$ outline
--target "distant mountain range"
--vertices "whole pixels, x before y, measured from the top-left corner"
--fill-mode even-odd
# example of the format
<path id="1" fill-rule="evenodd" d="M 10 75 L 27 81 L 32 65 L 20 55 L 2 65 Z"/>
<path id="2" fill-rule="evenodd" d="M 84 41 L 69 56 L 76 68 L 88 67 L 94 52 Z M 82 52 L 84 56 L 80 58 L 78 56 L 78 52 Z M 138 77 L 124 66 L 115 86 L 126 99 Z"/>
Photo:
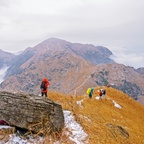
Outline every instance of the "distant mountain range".
<path id="1" fill-rule="evenodd" d="M 144 68 L 135 69 L 131 67 L 120 64 L 115 63 L 110 57 L 112 53 L 108 48 L 101 46 L 95 46 L 91 44 L 84 44 L 67 42 L 67 41 L 55 38 L 50 38 L 31 48 L 30 47 L 25 50 L 18 55 L 14 55 L 0 50 L 0 69 L 5 65 L 9 67 L 5 76 L 5 80 L 0 84 L 0 90 L 4 90 L 12 92 L 26 92 L 30 93 L 39 94 L 40 92 L 40 83 L 43 77 L 47 77 L 50 81 L 50 85 L 49 90 L 55 91 L 59 91 L 63 93 L 78 95 L 83 95 L 88 87 L 92 87 L 105 85 L 110 84 L 111 86 L 120 90 L 134 98 L 137 101 L 139 97 L 144 98 Z"/>

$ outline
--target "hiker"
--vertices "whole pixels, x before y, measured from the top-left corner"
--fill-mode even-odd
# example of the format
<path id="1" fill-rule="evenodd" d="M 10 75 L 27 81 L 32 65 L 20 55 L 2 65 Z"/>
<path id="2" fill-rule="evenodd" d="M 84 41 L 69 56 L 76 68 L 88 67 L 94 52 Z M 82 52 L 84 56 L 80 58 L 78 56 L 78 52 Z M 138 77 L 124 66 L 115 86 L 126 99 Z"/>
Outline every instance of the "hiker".
<path id="1" fill-rule="evenodd" d="M 88 98 L 92 98 L 92 96 L 94 88 L 88 88 L 86 92 L 86 94 L 90 97 Z"/>
<path id="2" fill-rule="evenodd" d="M 94 88 L 91 88 L 91 90 L 89 94 L 89 97 L 92 98 L 92 93 L 93 95 Z"/>
<path id="3" fill-rule="evenodd" d="M 98 92 L 100 98 L 104 97 L 106 93 L 106 90 L 104 89 L 99 89 Z"/>
<path id="4" fill-rule="evenodd" d="M 101 89 L 102 93 L 102 96 L 105 96 L 106 92 L 106 90 L 105 89 Z"/>
<path id="5" fill-rule="evenodd" d="M 41 90 L 41 96 L 44 96 L 45 94 L 45 97 L 49 96 L 47 95 L 48 89 L 49 84 L 50 86 L 50 82 L 45 78 L 43 78 L 43 79 L 40 86 Z"/>
<path id="6" fill-rule="evenodd" d="M 102 90 L 100 90 L 102 89 L 98 90 L 98 93 L 101 98 L 102 94 Z"/>

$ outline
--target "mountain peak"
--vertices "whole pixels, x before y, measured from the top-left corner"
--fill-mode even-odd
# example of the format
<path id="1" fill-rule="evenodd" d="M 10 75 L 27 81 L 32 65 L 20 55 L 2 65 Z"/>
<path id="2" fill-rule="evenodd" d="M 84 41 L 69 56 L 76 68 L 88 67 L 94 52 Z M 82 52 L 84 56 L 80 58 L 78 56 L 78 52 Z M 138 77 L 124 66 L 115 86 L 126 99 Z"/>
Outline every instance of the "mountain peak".
<path id="1" fill-rule="evenodd" d="M 66 41 L 62 39 L 52 37 L 50 38 L 45 40 L 41 43 L 50 43 L 48 44 L 61 43 L 66 42 L 68 41 Z M 68 43 L 69 43 L 70 42 L 68 42 Z"/>
<path id="2" fill-rule="evenodd" d="M 66 93 L 71 93 L 75 95 L 80 94 L 85 91 L 87 87 L 91 86 L 92 87 L 98 85 L 105 85 L 110 84 L 114 87 L 119 89 L 133 97 L 137 100 L 139 96 L 143 96 L 144 88 L 144 78 L 141 74 L 142 72 L 138 73 L 137 71 L 132 68 L 127 67 L 123 65 L 114 64 L 114 61 L 109 58 L 111 54 L 110 50 L 104 47 L 100 46 L 96 46 L 89 44 L 72 43 L 67 41 L 52 37 L 44 41 L 32 48 L 28 48 L 28 49 L 17 56 L 15 58 L 12 62 L 5 76 L 6 80 L 1 83 L 0 89 L 14 91 L 23 91 L 30 92 L 39 93 L 39 84 L 43 76 L 47 77 L 51 81 L 50 90 L 60 91 Z"/>

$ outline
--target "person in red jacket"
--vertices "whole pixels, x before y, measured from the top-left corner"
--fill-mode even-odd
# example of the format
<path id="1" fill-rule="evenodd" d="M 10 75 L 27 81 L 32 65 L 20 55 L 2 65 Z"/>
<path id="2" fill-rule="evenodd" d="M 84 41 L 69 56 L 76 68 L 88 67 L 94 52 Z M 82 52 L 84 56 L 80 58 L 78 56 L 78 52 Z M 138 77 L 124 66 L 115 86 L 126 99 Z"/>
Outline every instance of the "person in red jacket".
<path id="1" fill-rule="evenodd" d="M 45 94 L 45 97 L 49 96 L 47 95 L 48 89 L 49 84 L 50 86 L 50 82 L 45 78 L 43 78 L 41 84 L 40 89 L 41 87 L 41 96 L 44 96 Z"/>

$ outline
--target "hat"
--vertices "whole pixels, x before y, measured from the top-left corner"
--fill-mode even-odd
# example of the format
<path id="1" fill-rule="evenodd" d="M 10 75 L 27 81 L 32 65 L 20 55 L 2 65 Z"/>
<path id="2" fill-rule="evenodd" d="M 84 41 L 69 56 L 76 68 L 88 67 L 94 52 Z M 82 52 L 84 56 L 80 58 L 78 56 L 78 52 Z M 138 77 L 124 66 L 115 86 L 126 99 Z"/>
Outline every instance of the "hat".
<path id="1" fill-rule="evenodd" d="M 44 76 L 43 81 L 46 82 L 47 82 L 47 80 Z"/>

